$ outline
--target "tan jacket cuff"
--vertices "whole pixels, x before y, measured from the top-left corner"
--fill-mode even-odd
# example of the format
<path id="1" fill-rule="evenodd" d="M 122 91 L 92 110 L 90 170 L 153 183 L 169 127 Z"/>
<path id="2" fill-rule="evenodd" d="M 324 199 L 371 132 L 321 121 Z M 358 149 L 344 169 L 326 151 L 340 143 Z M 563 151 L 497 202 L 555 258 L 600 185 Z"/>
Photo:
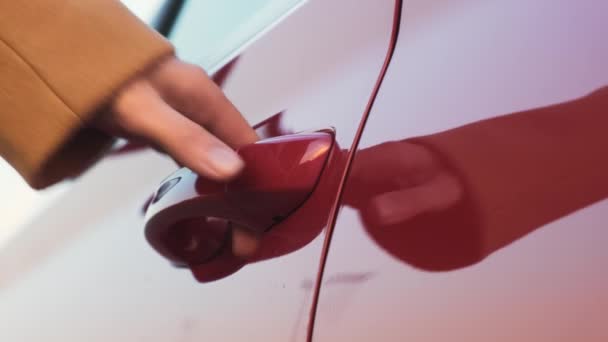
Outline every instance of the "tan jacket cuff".
<path id="1" fill-rule="evenodd" d="M 110 142 L 110 138 L 90 129 L 82 129 L 94 114 L 125 83 L 164 57 L 173 54 L 173 48 L 168 42 L 129 12 L 120 2 L 113 0 L 65 0 L 59 1 L 30 0 L 26 1 L 0 1 L 0 62 L 0 152 L 34 188 L 42 188 L 83 170 Z"/>

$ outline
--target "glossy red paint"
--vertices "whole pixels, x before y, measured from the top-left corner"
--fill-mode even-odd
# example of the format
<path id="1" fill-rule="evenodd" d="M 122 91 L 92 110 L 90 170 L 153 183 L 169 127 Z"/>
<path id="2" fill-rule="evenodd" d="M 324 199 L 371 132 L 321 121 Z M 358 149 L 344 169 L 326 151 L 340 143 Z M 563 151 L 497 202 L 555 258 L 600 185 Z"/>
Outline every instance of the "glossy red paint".
<path id="1" fill-rule="evenodd" d="M 485 1 L 411 1 L 404 4 L 403 28 L 396 48 L 395 55 L 362 136 L 346 184 L 331 243 L 321 289 L 313 340 L 319 341 L 606 341 L 608 337 L 605 319 L 608 308 L 608 276 L 606 272 L 608 235 L 606 231 L 608 186 L 607 140 L 608 74 L 608 49 L 602 38 L 608 27 L 604 14 L 608 9 L 604 1 Z M 344 274 L 369 274 L 360 282 L 336 282 Z"/>
<path id="2" fill-rule="evenodd" d="M 237 152 L 245 162 L 247 166 L 237 178 L 227 183 L 217 183 L 201 177 L 184 168 L 179 170 L 167 178 L 156 192 L 146 214 L 146 236 L 151 245 L 160 253 L 176 265 L 196 265 L 211 262 L 221 249 L 227 248 L 231 227 L 234 224 L 261 234 L 284 220 L 304 203 L 314 190 L 327 163 L 333 143 L 333 136 L 331 132 L 316 132 L 296 134 L 267 139 L 240 148 Z"/>

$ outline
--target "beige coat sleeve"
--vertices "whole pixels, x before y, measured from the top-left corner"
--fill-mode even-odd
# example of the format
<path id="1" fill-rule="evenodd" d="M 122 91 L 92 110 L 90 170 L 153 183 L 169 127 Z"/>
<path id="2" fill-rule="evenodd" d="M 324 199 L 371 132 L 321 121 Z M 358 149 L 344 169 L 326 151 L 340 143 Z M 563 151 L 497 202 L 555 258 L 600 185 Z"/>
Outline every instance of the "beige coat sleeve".
<path id="1" fill-rule="evenodd" d="M 79 173 L 92 163 L 111 141 L 109 137 L 85 126 L 119 87 L 160 59 L 173 53 L 172 45 L 132 15 L 118 0 L 0 0 L 0 153 L 26 180 L 33 188 L 42 188 L 68 177 Z"/>

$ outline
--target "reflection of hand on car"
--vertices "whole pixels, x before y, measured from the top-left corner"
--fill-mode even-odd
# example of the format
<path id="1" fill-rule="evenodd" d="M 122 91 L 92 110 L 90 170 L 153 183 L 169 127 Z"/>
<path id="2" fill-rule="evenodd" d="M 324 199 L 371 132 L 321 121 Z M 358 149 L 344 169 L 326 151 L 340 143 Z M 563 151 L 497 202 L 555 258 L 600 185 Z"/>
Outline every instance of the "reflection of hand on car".
<path id="1" fill-rule="evenodd" d="M 480 236 L 474 210 L 466 193 L 465 185 L 453 169 L 449 167 L 436 152 L 415 140 L 405 140 L 380 144 L 358 151 L 344 196 L 345 203 L 358 211 L 361 221 L 369 235 L 379 246 L 390 254 L 408 263 L 427 270 L 443 270 L 478 261 L 481 257 Z"/>
<path id="2" fill-rule="evenodd" d="M 351 173 L 352 181 L 357 191 L 366 195 L 355 196 L 367 202 L 357 204 L 366 210 L 376 222 L 387 225 L 403 222 L 422 214 L 436 212 L 449 208 L 455 204 L 462 198 L 463 188 L 457 177 L 439 161 L 437 157 L 425 146 L 405 141 L 384 143 L 359 151 Z"/>
<path id="3" fill-rule="evenodd" d="M 608 88 L 602 88 L 586 96 L 572 101 L 491 118 L 441 132 L 397 142 L 387 143 L 361 150 L 355 158 L 352 173 L 344 196 L 347 203 L 358 210 L 369 235 L 381 248 L 402 261 L 426 270 L 449 270 L 473 264 L 541 227 L 607 197 L 608 193 L 608 163 L 605 156 L 608 140 L 605 131 L 608 124 Z"/>

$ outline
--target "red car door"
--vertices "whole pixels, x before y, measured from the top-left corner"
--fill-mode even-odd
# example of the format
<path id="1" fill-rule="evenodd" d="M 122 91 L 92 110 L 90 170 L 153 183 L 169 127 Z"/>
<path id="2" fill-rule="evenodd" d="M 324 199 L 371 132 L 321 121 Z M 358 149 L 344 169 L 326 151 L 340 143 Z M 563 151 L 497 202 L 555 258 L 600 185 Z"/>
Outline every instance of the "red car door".
<path id="1" fill-rule="evenodd" d="M 396 51 L 358 146 L 342 198 L 323 273 L 314 328 L 313 341 L 608 341 L 608 255 L 606 157 L 608 142 L 605 136 L 608 115 L 608 46 L 606 42 L 608 3 L 598 0 L 568 1 L 429 1 L 405 1 Z"/>
<path id="2" fill-rule="evenodd" d="M 270 252 L 266 257 L 214 282 L 198 283 L 187 270 L 174 268 L 148 245 L 143 236 L 142 205 L 161 180 L 177 168 L 170 160 L 151 151 L 109 157 L 73 184 L 64 197 L 27 225 L 13 241 L 0 251 L 0 319 L 3 323 L 0 335 L 2 341 L 295 341 L 306 339 L 311 301 L 324 241 L 327 213 L 336 196 L 336 190 L 318 194 L 310 217 L 299 218 L 301 224 L 313 222 L 306 230 L 293 232 L 276 227 L 263 242 L 272 240 Z M 257 123 L 261 137 L 318 129 L 333 130 L 336 147 L 347 153 L 352 145 L 385 59 L 391 38 L 394 3 L 369 0 L 311 0 L 274 30 L 252 45 L 236 63 L 224 85 L 227 95 L 253 124 Z M 345 167 L 340 152 L 335 154 L 337 162 L 330 163 L 323 175 L 336 175 L 329 189 L 337 188 Z M 197 27 L 179 20 L 173 33 Z M 179 42 L 196 48 L 198 43 L 195 33 L 192 39 Z M 184 6 L 184 11 L 192 10 L 198 2 L 191 1 Z M 177 45 L 178 53 L 185 47 Z"/>

